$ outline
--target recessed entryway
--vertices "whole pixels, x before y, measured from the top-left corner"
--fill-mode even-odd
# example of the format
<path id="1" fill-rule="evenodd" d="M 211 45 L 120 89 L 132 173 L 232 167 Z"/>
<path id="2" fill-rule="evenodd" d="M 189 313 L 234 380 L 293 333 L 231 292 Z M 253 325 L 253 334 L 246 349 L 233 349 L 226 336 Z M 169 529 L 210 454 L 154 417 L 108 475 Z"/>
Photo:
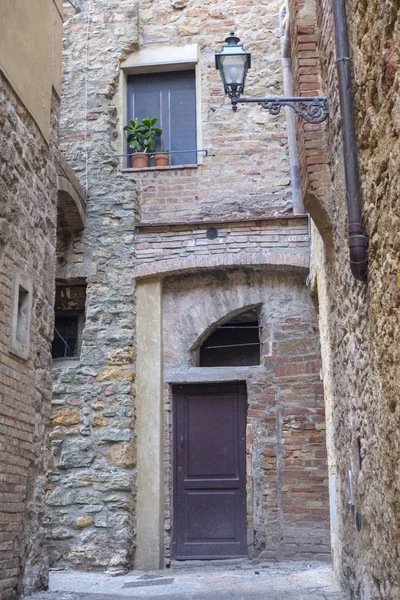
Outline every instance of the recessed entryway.
<path id="1" fill-rule="evenodd" d="M 245 382 L 232 383 L 181 385 L 173 388 L 174 434 L 174 498 L 173 531 L 173 553 L 176 560 L 228 558 L 247 556 L 246 485 L 246 423 L 247 401 Z"/>

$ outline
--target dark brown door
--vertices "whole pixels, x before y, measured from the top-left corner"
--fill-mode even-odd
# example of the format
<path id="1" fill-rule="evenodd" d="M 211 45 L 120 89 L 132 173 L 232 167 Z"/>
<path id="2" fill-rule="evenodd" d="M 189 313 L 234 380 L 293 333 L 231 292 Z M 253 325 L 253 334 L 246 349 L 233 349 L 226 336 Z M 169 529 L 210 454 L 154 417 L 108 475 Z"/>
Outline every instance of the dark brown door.
<path id="1" fill-rule="evenodd" d="M 174 555 L 177 560 L 227 558 L 247 555 L 245 438 L 247 401 L 245 383 L 207 384 L 177 386 L 174 390 L 174 453 L 175 457 L 174 478 Z"/>

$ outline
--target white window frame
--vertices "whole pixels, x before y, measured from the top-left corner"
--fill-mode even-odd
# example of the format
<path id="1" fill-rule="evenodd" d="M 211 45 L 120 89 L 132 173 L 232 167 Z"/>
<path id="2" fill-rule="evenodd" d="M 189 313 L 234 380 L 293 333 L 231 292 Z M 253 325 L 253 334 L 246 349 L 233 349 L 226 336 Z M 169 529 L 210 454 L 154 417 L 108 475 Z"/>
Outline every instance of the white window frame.
<path id="1" fill-rule="evenodd" d="M 203 149 L 202 124 L 201 87 L 201 73 L 198 44 L 176 47 L 162 46 L 146 48 L 137 52 L 132 53 L 121 65 L 120 75 L 119 96 L 118 102 L 120 119 L 119 130 L 119 155 L 126 153 L 125 137 L 123 128 L 127 122 L 127 76 L 152 73 L 169 72 L 194 69 L 195 73 L 196 117 L 196 132 L 197 150 Z M 197 165 L 203 164 L 203 153 L 198 152 L 197 157 Z M 120 163 L 123 170 L 126 162 L 126 157 L 121 157 Z M 184 168 L 186 165 L 177 165 L 173 168 Z"/>

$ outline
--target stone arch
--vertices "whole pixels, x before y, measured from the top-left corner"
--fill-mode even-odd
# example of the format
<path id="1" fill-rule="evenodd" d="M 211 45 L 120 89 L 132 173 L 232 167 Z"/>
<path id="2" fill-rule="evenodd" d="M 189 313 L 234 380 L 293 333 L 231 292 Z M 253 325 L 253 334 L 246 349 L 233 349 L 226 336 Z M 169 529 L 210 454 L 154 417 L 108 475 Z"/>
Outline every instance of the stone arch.
<path id="1" fill-rule="evenodd" d="M 83 199 L 81 198 L 72 184 L 66 177 L 59 175 L 58 178 L 58 201 L 57 205 L 58 229 L 68 229 L 74 231 L 83 229 L 85 224 L 85 209 Z"/>
<path id="2" fill-rule="evenodd" d="M 196 275 L 187 274 L 182 278 L 166 278 L 164 284 L 164 307 L 166 316 L 163 327 L 166 368 L 189 368 L 193 366 L 193 356 L 204 338 L 219 324 L 239 313 L 245 308 L 267 303 L 285 306 L 286 315 L 296 318 L 298 309 L 289 291 L 289 282 L 297 281 L 304 294 L 309 294 L 308 290 L 304 285 L 304 271 L 300 271 L 301 275 L 296 278 L 293 274 L 287 278 L 284 273 L 255 268 L 251 269 L 210 270 Z M 209 287 L 203 289 L 196 284 L 199 277 L 208 282 Z M 176 312 L 176 302 L 181 304 L 181 310 Z M 270 319 L 275 315 L 265 315 Z"/>

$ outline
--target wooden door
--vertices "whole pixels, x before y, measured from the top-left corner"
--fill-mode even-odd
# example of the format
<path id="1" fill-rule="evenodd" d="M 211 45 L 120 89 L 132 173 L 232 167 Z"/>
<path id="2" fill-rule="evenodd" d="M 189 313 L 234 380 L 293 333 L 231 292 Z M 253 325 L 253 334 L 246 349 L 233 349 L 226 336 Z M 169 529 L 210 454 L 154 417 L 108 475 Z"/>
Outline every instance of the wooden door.
<path id="1" fill-rule="evenodd" d="M 247 556 L 246 493 L 246 446 L 245 442 L 247 401 L 245 383 L 205 384 L 176 386 L 174 390 L 174 498 L 173 546 L 175 558 L 179 560 L 228 558 Z"/>

